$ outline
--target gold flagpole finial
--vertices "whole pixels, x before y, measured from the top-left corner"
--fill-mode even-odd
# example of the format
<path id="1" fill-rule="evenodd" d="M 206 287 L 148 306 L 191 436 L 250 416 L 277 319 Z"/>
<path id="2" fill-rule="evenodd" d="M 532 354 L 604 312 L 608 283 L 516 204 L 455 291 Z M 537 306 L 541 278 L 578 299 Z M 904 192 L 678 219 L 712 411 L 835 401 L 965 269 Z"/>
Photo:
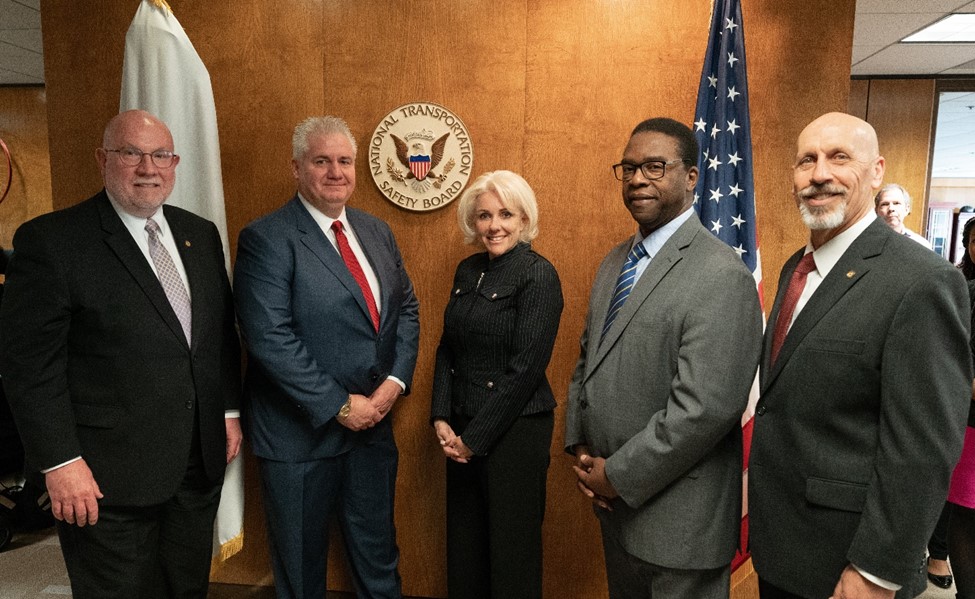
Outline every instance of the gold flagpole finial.
<path id="1" fill-rule="evenodd" d="M 155 7 L 165 11 L 170 14 L 173 12 L 166 0 L 149 0 Z"/>

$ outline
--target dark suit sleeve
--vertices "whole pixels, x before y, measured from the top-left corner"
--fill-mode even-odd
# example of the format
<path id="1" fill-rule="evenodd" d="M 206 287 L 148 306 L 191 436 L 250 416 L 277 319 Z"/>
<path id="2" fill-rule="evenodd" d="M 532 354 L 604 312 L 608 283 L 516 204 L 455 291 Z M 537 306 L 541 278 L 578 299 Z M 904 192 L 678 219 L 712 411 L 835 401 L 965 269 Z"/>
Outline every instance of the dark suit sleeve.
<path id="1" fill-rule="evenodd" d="M 57 254 L 57 244 L 46 239 L 37 223 L 31 221 L 20 228 L 14 238 L 14 255 L 8 267 L 3 303 L 0 307 L 0 373 L 25 449 L 28 461 L 33 468 L 45 470 L 83 454 L 76 431 L 67 378 L 67 337 L 71 319 L 70 294 Z"/>
<path id="2" fill-rule="evenodd" d="M 643 429 L 606 460 L 606 475 L 628 506 L 639 507 L 697 464 L 740 423 L 757 368 L 762 336 L 762 321 L 755 284 L 748 271 L 736 263 L 734 268 L 717 269 L 704 277 L 708 282 L 698 288 L 696 296 L 687 298 L 686 312 L 678 317 L 682 319 L 675 377 L 671 382 L 666 408 L 657 412 Z"/>
<path id="3" fill-rule="evenodd" d="M 396 279 L 402 287 L 401 292 L 402 301 L 398 307 L 399 312 L 396 335 L 395 355 L 391 369 L 390 374 L 403 382 L 406 386 L 404 395 L 410 394 L 417 357 L 420 327 L 419 322 L 419 304 L 414 292 L 411 280 L 406 272 L 399 249 L 391 230 L 385 226 L 387 243 L 397 274 Z"/>
<path id="4" fill-rule="evenodd" d="M 221 300 L 223 304 L 223 309 L 220 313 L 222 317 L 220 332 L 222 336 L 220 363 L 224 410 L 239 410 L 241 406 L 241 365 L 240 342 L 238 334 L 236 319 L 236 313 L 231 286 L 228 278 L 222 240 L 215 225 L 208 223 L 214 246 L 213 256 L 216 261 L 215 268 L 219 282 Z"/>
<path id="5" fill-rule="evenodd" d="M 496 391 L 471 421 L 462 434 L 463 441 L 475 454 L 484 455 L 511 426 L 536 391 L 550 360 L 563 308 L 563 300 L 559 278 L 554 268 L 547 261 L 537 260 L 530 265 L 518 295 L 517 316 L 510 349 L 510 358 L 501 377 L 494 382 Z"/>
<path id="6" fill-rule="evenodd" d="M 335 416 L 348 397 L 347 390 L 332 377 L 323 365 L 318 364 L 297 331 L 293 310 L 292 283 L 296 264 L 287 239 L 277 238 L 271 228 L 248 227 L 241 231 L 238 241 L 238 252 L 234 273 L 234 293 L 239 315 L 241 330 L 253 367 L 259 367 L 297 406 L 315 427 L 322 426 Z"/>
<path id="7" fill-rule="evenodd" d="M 952 469 L 959 456 L 972 383 L 972 370 L 969 346 L 969 304 L 961 276 L 950 267 L 923 272 L 903 297 L 886 334 L 880 375 L 881 387 L 878 430 L 878 445 L 863 511 L 847 556 L 851 563 L 880 578 L 907 586 L 917 569 L 931 530 L 942 508 Z"/>
<path id="8" fill-rule="evenodd" d="M 430 420 L 431 424 L 438 420 L 449 420 L 451 413 L 451 403 L 453 378 L 450 374 L 450 370 L 454 357 L 453 353 L 446 339 L 447 331 L 447 320 L 445 312 L 443 332 L 436 351 L 431 401 L 431 413 Z M 457 268 L 451 289 L 457 289 L 464 264 L 463 261 Z"/>

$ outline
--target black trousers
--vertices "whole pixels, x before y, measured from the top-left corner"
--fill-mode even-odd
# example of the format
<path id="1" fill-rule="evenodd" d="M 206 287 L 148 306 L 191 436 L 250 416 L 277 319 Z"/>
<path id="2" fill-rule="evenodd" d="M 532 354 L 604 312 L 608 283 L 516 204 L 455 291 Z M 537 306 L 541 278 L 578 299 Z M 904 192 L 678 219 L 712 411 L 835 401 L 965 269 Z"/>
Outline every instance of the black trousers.
<path id="1" fill-rule="evenodd" d="M 945 560 L 948 558 L 948 538 L 951 514 L 951 504 L 946 502 L 943 508 L 929 541 L 927 546 L 929 555 L 932 559 Z"/>
<path id="2" fill-rule="evenodd" d="M 205 599 L 208 591 L 213 538 L 214 519 L 219 505 L 221 486 L 208 483 L 199 464 L 190 467 L 181 485 L 173 497 L 161 504 L 146 507 L 100 506 L 98 524 L 80 527 L 59 521 L 57 527 L 74 599 Z"/>
<path id="3" fill-rule="evenodd" d="M 554 420 L 552 411 L 539 414 L 519 417 L 486 457 L 476 456 L 466 464 L 447 461 L 447 535 L 448 595 L 450 599 L 540 599 L 542 595 L 542 525 L 545 506 L 546 482 Z M 470 419 L 455 416 L 450 423 L 454 431 L 461 436 Z"/>

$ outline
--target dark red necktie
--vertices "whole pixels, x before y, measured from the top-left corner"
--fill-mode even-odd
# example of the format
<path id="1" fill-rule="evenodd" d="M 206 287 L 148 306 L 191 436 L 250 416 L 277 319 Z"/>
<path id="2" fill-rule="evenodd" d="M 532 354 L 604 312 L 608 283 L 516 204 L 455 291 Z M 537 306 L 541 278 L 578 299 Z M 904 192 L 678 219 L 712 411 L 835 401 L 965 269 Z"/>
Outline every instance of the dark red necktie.
<path id="1" fill-rule="evenodd" d="M 809 252 L 800 260 L 792 276 L 776 320 L 772 341 L 770 366 L 775 364 L 779 352 L 789 329 L 797 303 L 805 286 L 808 273 L 816 269 L 813 253 Z"/>
<path id="2" fill-rule="evenodd" d="M 335 234 L 338 247 L 341 255 L 350 273 L 356 281 L 361 289 L 375 329 L 378 333 L 379 327 L 379 313 L 375 299 L 366 277 L 359 262 L 351 248 L 347 238 L 343 231 L 343 226 L 341 221 L 335 220 L 331 226 Z"/>

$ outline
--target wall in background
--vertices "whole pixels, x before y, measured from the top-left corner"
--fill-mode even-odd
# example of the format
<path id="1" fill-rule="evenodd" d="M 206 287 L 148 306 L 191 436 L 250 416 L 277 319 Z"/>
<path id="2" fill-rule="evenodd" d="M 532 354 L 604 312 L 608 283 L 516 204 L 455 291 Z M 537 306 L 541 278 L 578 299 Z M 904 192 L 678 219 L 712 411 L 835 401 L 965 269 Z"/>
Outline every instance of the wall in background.
<path id="1" fill-rule="evenodd" d="M 17 227 L 23 222 L 52 209 L 51 175 L 48 142 L 46 95 L 44 87 L 0 87 L 0 137 L 7 145 L 12 157 L 12 179 L 8 195 L 0 206 L 0 247 L 8 249 L 12 247 L 12 239 Z M 5 189 L 7 174 L 6 159 L 0 156 L 3 162 L 0 166 L 0 188 Z M 93 162 L 93 158 L 87 155 L 73 162 L 89 160 Z"/>

